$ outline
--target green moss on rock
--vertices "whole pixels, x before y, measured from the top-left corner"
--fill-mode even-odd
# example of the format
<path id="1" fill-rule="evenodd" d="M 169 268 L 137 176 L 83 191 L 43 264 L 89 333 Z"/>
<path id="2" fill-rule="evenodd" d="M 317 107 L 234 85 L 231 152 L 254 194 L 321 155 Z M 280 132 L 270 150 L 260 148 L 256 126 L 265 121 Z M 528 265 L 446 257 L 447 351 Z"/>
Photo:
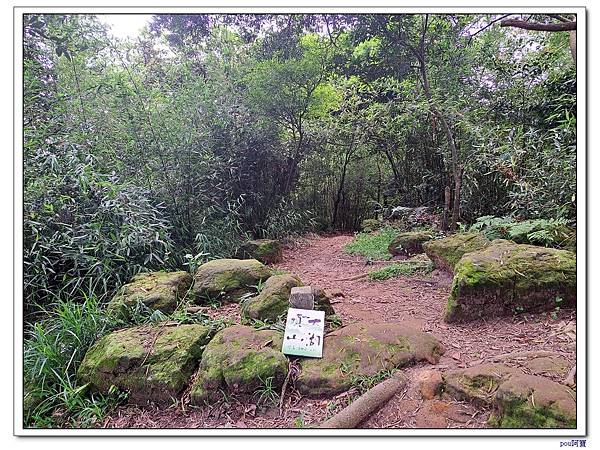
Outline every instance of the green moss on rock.
<path id="1" fill-rule="evenodd" d="M 334 395 L 352 387 L 352 380 L 358 377 L 372 377 L 383 371 L 410 365 L 417 361 L 424 360 L 436 364 L 444 350 L 440 343 L 430 334 L 422 332 L 409 325 L 401 323 L 373 323 L 361 322 L 349 325 L 328 334 L 324 340 L 323 355 L 322 359 L 302 358 L 301 363 L 301 372 L 296 382 L 296 387 L 304 394 L 309 396 Z"/>
<path id="2" fill-rule="evenodd" d="M 270 330 L 257 330 L 251 327 L 240 325 L 236 325 L 218 332 L 205 349 L 197 376 L 191 388 L 191 404 L 199 406 L 217 398 L 222 390 L 234 395 L 241 396 L 251 395 L 265 384 L 267 379 L 272 379 L 272 387 L 277 390 L 281 387 L 288 371 L 288 359 L 281 353 L 282 341 L 282 333 Z"/>
<path id="3" fill-rule="evenodd" d="M 450 322 L 474 320 L 481 317 L 510 315 L 518 311 L 546 311 L 555 309 L 558 298 L 562 307 L 574 306 L 576 301 L 576 255 L 569 251 L 519 244 L 503 240 L 495 240 L 485 249 L 465 254 L 457 264 L 445 315 L 445 321 Z"/>
<path id="4" fill-rule="evenodd" d="M 253 286 L 257 285 L 259 281 L 263 281 L 271 276 L 271 270 L 266 266 L 260 262 L 254 259 L 217 259 L 206 263 L 200 266 L 197 270 L 194 277 L 194 291 L 197 301 L 201 301 L 202 299 L 223 297 L 228 300 L 238 301 L 241 296 L 253 290 Z"/>
<path id="5" fill-rule="evenodd" d="M 280 242 L 276 240 L 266 239 L 250 240 L 240 247 L 239 254 L 241 257 L 248 258 L 253 258 L 265 264 L 273 264 L 282 260 L 282 250 Z"/>
<path id="6" fill-rule="evenodd" d="M 423 250 L 433 262 L 436 268 L 452 273 L 455 266 L 464 254 L 484 249 L 491 243 L 482 234 L 476 233 L 460 233 L 437 240 L 433 240 L 423 243 Z"/>
<path id="7" fill-rule="evenodd" d="M 289 300 L 291 289 L 302 285 L 301 280 L 293 275 L 284 274 L 282 275 L 275 275 L 267 279 L 261 292 L 255 297 L 245 302 L 242 308 L 242 317 L 274 322 L 280 316 L 285 315 L 289 306 Z"/>
<path id="8" fill-rule="evenodd" d="M 179 271 L 175 272 L 157 272 L 141 273 L 133 277 L 129 283 L 121 287 L 117 293 L 108 304 L 108 310 L 127 317 L 129 309 L 137 306 L 138 302 L 142 303 L 147 307 L 153 310 L 159 310 L 166 314 L 172 313 L 176 309 L 179 302 L 184 298 L 190 287 L 192 282 L 192 277 L 186 271 Z"/>
<path id="9" fill-rule="evenodd" d="M 116 331 L 102 338 L 88 350 L 77 372 L 78 379 L 83 383 L 89 383 L 90 389 L 106 394 L 112 384 L 123 390 L 129 392 L 129 401 L 142 405 L 150 402 L 161 404 L 167 403 L 184 389 L 200 358 L 204 345 L 208 342 L 210 329 L 201 325 L 193 324 L 176 326 L 141 326 Z"/>
<path id="10" fill-rule="evenodd" d="M 395 256 L 400 255 L 411 255 L 423 253 L 423 243 L 432 240 L 433 236 L 430 232 L 414 231 L 402 233 L 396 236 L 389 245 L 388 248 L 389 253 Z"/>

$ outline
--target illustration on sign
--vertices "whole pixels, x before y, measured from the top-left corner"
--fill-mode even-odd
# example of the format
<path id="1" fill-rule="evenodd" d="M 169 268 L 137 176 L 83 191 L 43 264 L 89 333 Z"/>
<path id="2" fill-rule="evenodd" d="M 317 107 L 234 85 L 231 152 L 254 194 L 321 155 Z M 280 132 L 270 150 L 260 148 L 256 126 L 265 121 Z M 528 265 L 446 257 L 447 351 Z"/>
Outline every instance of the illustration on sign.
<path id="1" fill-rule="evenodd" d="M 300 356 L 316 357 L 318 358 L 322 357 L 324 326 L 325 313 L 323 311 L 289 308 L 287 317 L 282 350 L 284 354 Z"/>

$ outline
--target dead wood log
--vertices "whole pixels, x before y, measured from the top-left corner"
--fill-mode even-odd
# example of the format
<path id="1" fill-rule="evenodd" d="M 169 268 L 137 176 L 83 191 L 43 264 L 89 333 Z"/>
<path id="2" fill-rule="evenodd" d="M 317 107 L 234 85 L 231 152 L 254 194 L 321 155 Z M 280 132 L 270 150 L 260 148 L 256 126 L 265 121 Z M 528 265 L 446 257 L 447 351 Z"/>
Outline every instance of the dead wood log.
<path id="1" fill-rule="evenodd" d="M 402 388 L 407 384 L 407 377 L 400 372 L 396 372 L 393 376 L 370 389 L 344 409 L 320 425 L 320 428 L 339 428 L 348 429 L 356 427 L 382 407 Z"/>

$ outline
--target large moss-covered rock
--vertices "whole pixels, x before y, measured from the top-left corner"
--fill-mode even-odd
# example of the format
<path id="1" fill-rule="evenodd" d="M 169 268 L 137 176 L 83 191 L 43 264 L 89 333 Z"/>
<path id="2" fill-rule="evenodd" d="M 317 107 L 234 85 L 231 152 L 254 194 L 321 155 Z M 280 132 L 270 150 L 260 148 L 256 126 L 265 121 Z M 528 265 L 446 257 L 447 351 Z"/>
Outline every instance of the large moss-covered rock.
<path id="1" fill-rule="evenodd" d="M 129 393 L 129 400 L 134 403 L 143 404 L 150 402 L 161 404 L 168 403 L 185 388 L 200 359 L 204 346 L 209 340 L 209 328 L 201 325 L 193 324 L 174 326 L 141 326 L 119 330 L 103 337 L 88 350 L 76 374 L 82 383 L 89 383 L 90 389 L 106 394 L 112 384 Z"/>
<path id="2" fill-rule="evenodd" d="M 422 360 L 435 364 L 445 349 L 433 335 L 421 331 L 408 324 L 398 323 L 376 323 L 358 322 L 339 329 L 329 334 L 324 338 L 323 357 L 319 359 L 304 358 L 301 362 L 301 372 L 296 381 L 296 386 L 303 394 L 311 396 L 333 395 L 351 388 L 353 380 L 376 375 L 382 371 L 406 366 Z"/>
<path id="3" fill-rule="evenodd" d="M 389 253 L 395 256 L 400 255 L 411 255 L 423 253 L 423 243 L 432 240 L 433 236 L 430 232 L 414 231 L 398 234 L 389 245 L 388 248 Z"/>
<path id="4" fill-rule="evenodd" d="M 569 251 L 519 244 L 504 240 L 494 240 L 488 247 L 482 250 L 465 254 L 455 266 L 455 274 L 445 314 L 446 322 L 467 321 L 489 316 L 503 316 L 525 311 L 546 311 L 555 309 L 557 306 L 564 307 L 574 306 L 576 301 L 576 255 Z"/>
<path id="5" fill-rule="evenodd" d="M 239 325 L 220 330 L 205 348 L 197 375 L 191 389 L 191 404 L 196 405 L 201 405 L 217 398 L 222 390 L 230 394 L 245 396 L 252 395 L 259 389 L 268 384 L 272 388 L 276 390 L 280 389 L 288 373 L 288 359 L 281 353 L 282 341 L 282 333 L 270 330 L 257 330 L 251 327 Z"/>
<path id="6" fill-rule="evenodd" d="M 266 239 L 258 239 L 249 241 L 242 245 L 239 250 L 239 256 L 246 258 L 253 258 L 266 264 L 272 264 L 281 261 L 282 257 L 282 250 L 280 242 L 276 240 Z"/>
<path id="7" fill-rule="evenodd" d="M 246 318 L 259 319 L 265 321 L 276 321 L 279 316 L 285 315 L 289 306 L 289 300 L 291 289 L 302 285 L 301 280 L 293 275 L 287 274 L 275 275 L 267 279 L 261 291 L 257 296 L 248 300 L 242 307 L 242 317 Z"/>
<path id="8" fill-rule="evenodd" d="M 206 263 L 200 266 L 197 270 L 194 277 L 194 291 L 196 295 L 196 299 L 199 303 L 202 299 L 211 298 L 223 297 L 228 300 L 238 301 L 241 296 L 254 290 L 253 286 L 257 285 L 259 281 L 263 281 L 271 276 L 271 270 L 266 266 L 260 262 L 254 259 L 217 259 Z"/>
<path id="9" fill-rule="evenodd" d="M 433 240 L 423 243 L 423 250 L 433 262 L 436 268 L 452 273 L 456 264 L 461 259 L 464 254 L 483 249 L 487 247 L 490 243 L 482 234 L 476 233 L 460 233 L 437 240 Z"/>
<path id="10" fill-rule="evenodd" d="M 496 395 L 497 413 L 490 421 L 490 425 L 504 428 L 576 428 L 576 411 L 575 392 L 563 385 L 542 377 L 518 373 L 499 385 Z"/>
<path id="11" fill-rule="evenodd" d="M 153 310 L 159 310 L 166 314 L 173 312 L 190 287 L 192 282 L 192 276 L 184 271 L 178 271 L 176 272 L 157 272 L 141 273 L 133 277 L 129 283 L 121 287 L 108 305 L 109 310 L 123 315 L 127 315 L 128 310 L 137 306 L 138 302 L 142 303 L 147 307 Z"/>
<path id="12" fill-rule="evenodd" d="M 525 374 L 521 369 L 500 364 L 484 364 L 464 369 L 449 371 L 444 374 L 445 392 L 458 399 L 488 405 L 495 411 L 490 420 L 490 425 L 494 427 L 511 428 L 576 428 L 576 405 L 574 392 L 567 387 L 543 377 Z"/>

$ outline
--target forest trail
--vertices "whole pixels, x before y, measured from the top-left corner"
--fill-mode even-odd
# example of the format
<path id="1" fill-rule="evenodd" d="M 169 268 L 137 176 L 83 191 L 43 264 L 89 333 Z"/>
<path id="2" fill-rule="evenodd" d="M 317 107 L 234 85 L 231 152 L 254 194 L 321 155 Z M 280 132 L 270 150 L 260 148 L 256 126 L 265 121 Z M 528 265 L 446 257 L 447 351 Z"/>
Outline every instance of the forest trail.
<path id="1" fill-rule="evenodd" d="M 445 347 L 446 352 L 434 368 L 442 370 L 467 367 L 495 361 L 497 356 L 524 351 L 552 351 L 562 354 L 571 364 L 575 363 L 575 341 L 567 332 L 576 324 L 575 310 L 560 310 L 553 319 L 549 313 L 525 314 L 462 324 L 447 324 L 442 319 L 452 280 L 452 276 L 436 270 L 427 275 L 398 277 L 382 281 L 372 281 L 360 275 L 387 265 L 390 261 L 366 261 L 364 257 L 344 253 L 344 246 L 354 239 L 354 235 L 313 236 L 299 241 L 284 251 L 284 260 L 277 267 L 298 275 L 305 284 L 316 285 L 344 295 L 336 297 L 333 306 L 345 325 L 358 321 L 392 322 L 409 321 L 417 325 L 421 330 L 433 333 Z M 398 394 L 384 407 L 361 426 L 374 428 L 405 427 L 430 428 L 461 427 L 485 427 L 489 413 L 462 402 L 421 399 L 415 382 L 402 393 Z M 410 377 L 426 366 L 422 364 L 403 369 Z"/>
<path id="2" fill-rule="evenodd" d="M 334 292 L 339 291 L 344 295 L 335 299 L 333 306 L 345 325 L 358 321 L 378 321 L 385 322 L 410 321 L 418 324 L 423 331 L 432 332 L 444 345 L 447 351 L 438 364 L 449 368 L 464 367 L 488 361 L 495 356 L 518 351 L 539 350 L 548 350 L 562 353 L 573 358 L 575 346 L 561 330 L 567 323 L 575 321 L 575 310 L 559 310 L 555 320 L 548 313 L 522 314 L 512 317 L 496 318 L 463 324 L 447 324 L 442 319 L 452 280 L 451 276 L 437 270 L 427 275 L 397 277 L 382 281 L 371 281 L 366 277 L 355 279 L 360 275 L 387 265 L 391 261 L 373 261 L 368 264 L 364 257 L 345 254 L 343 247 L 354 239 L 353 234 L 304 238 L 284 251 L 283 262 L 275 266 L 299 276 L 305 284 L 316 285 Z"/>
<path id="3" fill-rule="evenodd" d="M 318 286 L 337 294 L 332 303 L 344 326 L 359 321 L 384 322 L 410 321 L 423 331 L 433 333 L 447 349 L 437 364 L 421 363 L 402 369 L 410 380 L 405 390 L 397 394 L 381 409 L 359 427 L 364 428 L 485 428 L 489 414 L 488 409 L 444 397 L 427 400 L 422 398 L 415 379 L 418 372 L 424 369 L 446 370 L 467 367 L 495 361 L 498 356 L 516 352 L 539 350 L 558 352 L 574 365 L 575 359 L 575 342 L 572 332 L 577 317 L 574 310 L 558 310 L 554 319 L 550 313 L 524 314 L 462 324 L 446 324 L 442 319 L 451 283 L 451 276 L 436 270 L 427 275 L 403 276 L 382 281 L 373 281 L 359 276 L 391 263 L 387 261 L 367 262 L 364 257 L 345 254 L 343 247 L 354 239 L 353 235 L 310 236 L 298 239 L 283 249 L 283 260 L 274 267 L 296 274 L 307 285 Z M 306 398 L 292 387 L 286 392 L 283 410 L 276 408 L 263 409 L 252 403 L 243 403 L 233 398 L 207 408 L 195 409 L 180 401 L 166 409 L 128 405 L 120 406 L 106 418 L 103 427 L 118 428 L 299 428 L 317 426 L 346 404 L 352 390 L 330 398 Z M 216 316 L 226 316 L 238 323 L 240 319 L 238 304 L 226 304 L 214 310 Z"/>

